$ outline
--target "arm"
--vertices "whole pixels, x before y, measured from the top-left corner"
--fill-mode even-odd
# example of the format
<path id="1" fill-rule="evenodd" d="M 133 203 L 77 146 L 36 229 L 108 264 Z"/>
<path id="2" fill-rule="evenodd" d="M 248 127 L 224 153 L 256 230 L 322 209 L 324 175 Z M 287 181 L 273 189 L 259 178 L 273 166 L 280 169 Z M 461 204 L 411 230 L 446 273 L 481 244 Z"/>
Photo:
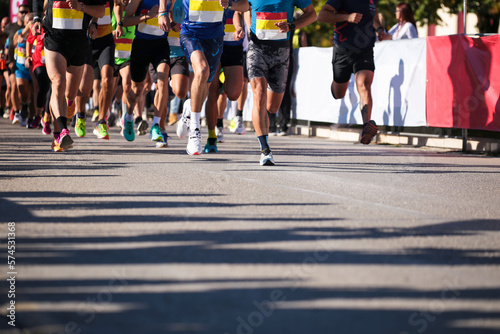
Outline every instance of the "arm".
<path id="1" fill-rule="evenodd" d="M 242 19 L 242 13 L 240 12 L 235 12 L 233 18 L 233 26 L 235 27 L 235 31 L 233 34 L 233 38 L 237 41 L 241 40 L 245 36 L 245 32 L 243 28 Z"/>
<path id="2" fill-rule="evenodd" d="M 316 21 L 317 17 L 317 15 L 313 5 L 312 4 L 307 7 L 301 10 L 304 12 L 298 19 L 291 22 L 295 25 L 295 29 L 299 29 L 304 27 Z M 274 24 L 279 28 L 281 33 L 287 32 L 291 30 L 288 22 L 287 22 L 281 21 L 283 22 L 278 22 Z"/>
<path id="3" fill-rule="evenodd" d="M 81 11 L 85 14 L 89 15 L 93 17 L 102 18 L 105 14 L 105 6 L 103 5 L 86 5 L 81 2 L 77 0 L 66 0 L 66 1 L 71 9 L 75 9 L 76 10 Z"/>
<path id="4" fill-rule="evenodd" d="M 330 23 L 346 22 L 358 24 L 361 20 L 363 15 L 359 13 L 341 14 L 337 13 L 336 9 L 326 3 L 321 10 L 318 16 L 318 21 L 322 23 Z"/>
<path id="5" fill-rule="evenodd" d="M 236 1 L 224 0 L 220 0 L 220 3 L 223 8 L 228 9 L 230 3 L 231 5 L 230 9 L 237 11 L 244 12 L 249 10 L 250 8 L 250 4 L 249 6 L 248 0 L 240 0 Z"/>
<path id="6" fill-rule="evenodd" d="M 124 35 L 122 24 L 122 18 L 123 8 L 120 0 L 114 0 L 114 6 L 113 11 L 116 21 L 116 28 L 114 34 L 114 38 L 118 38 Z"/>
<path id="7" fill-rule="evenodd" d="M 169 14 L 170 24 L 171 26 L 171 30 L 176 31 L 174 32 L 179 32 L 181 29 L 181 24 L 176 22 L 175 22 L 173 14 L 173 3 L 170 8 Z M 174 4 L 175 2 L 175 0 L 174 0 Z"/>
<path id="8" fill-rule="evenodd" d="M 379 14 L 378 10 L 377 10 L 373 20 L 373 24 L 374 28 L 378 35 L 379 39 L 380 40 L 384 40 L 386 36 L 385 30 L 380 21 Z"/>
<path id="9" fill-rule="evenodd" d="M 128 27 L 129 26 L 134 26 L 156 16 L 158 13 L 158 5 L 155 5 L 148 13 L 139 16 L 135 16 L 135 12 L 136 12 L 141 0 L 132 0 L 127 7 L 123 21 L 124 26 Z"/>
<path id="10" fill-rule="evenodd" d="M 167 12 L 168 2 L 172 1 L 170 0 L 160 0 L 159 3 L 159 9 L 158 22 L 160 29 L 167 32 L 171 30 L 170 17 L 168 10 Z M 172 7 L 175 2 L 175 0 L 173 0 L 171 6 Z"/>

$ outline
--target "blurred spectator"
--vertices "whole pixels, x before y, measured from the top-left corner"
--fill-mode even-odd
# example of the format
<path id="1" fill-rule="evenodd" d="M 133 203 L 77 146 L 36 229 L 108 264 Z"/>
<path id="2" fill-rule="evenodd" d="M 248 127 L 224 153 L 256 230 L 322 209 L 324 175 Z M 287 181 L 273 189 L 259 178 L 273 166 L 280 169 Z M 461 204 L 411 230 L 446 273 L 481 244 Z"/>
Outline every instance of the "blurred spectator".
<path id="1" fill-rule="evenodd" d="M 402 2 L 396 8 L 395 13 L 398 23 L 391 28 L 387 34 L 385 39 L 391 40 L 418 38 L 418 33 L 416 27 L 416 22 L 411 8 L 408 3 Z"/>

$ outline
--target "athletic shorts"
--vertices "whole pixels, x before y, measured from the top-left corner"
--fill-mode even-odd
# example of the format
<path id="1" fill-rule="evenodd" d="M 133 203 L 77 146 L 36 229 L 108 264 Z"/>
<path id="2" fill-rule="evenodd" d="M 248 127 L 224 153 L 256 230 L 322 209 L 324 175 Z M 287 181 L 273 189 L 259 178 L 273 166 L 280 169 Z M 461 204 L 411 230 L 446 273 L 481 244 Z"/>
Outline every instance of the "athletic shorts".
<path id="1" fill-rule="evenodd" d="M 152 40 L 146 40 L 136 37 L 133 42 L 130 60 L 131 79 L 135 82 L 141 82 L 145 80 L 149 66 L 151 63 L 155 69 L 162 63 L 170 64 L 169 58 L 170 50 L 167 38 L 164 38 Z"/>
<path id="2" fill-rule="evenodd" d="M 16 63 L 14 60 L 13 65 L 14 63 L 12 70 L 8 65 L 7 69 L 8 73 L 9 76 L 13 74 L 15 74 L 16 68 L 17 70 Z"/>
<path id="3" fill-rule="evenodd" d="M 223 36 L 213 39 L 198 39 L 197 37 L 185 34 L 180 35 L 181 46 L 184 53 L 190 63 L 190 57 L 193 52 L 198 50 L 203 52 L 208 63 L 210 71 L 209 77 L 207 83 L 211 83 L 219 66 L 219 65 L 223 49 Z"/>
<path id="4" fill-rule="evenodd" d="M 24 66 L 17 64 L 17 68 L 15 72 L 16 79 L 23 79 L 29 81 L 27 82 L 32 82 L 32 78 L 29 69 Z"/>
<path id="5" fill-rule="evenodd" d="M 93 67 L 94 79 L 95 80 L 101 80 L 101 72 L 99 66 L 95 66 L 97 67 Z"/>
<path id="6" fill-rule="evenodd" d="M 244 51 L 243 54 L 243 74 L 244 78 L 246 78 L 248 79 L 247 61 L 247 51 Z"/>
<path id="7" fill-rule="evenodd" d="M 54 37 L 46 33 L 44 41 L 44 47 L 49 50 L 61 54 L 65 58 L 67 62 L 67 66 L 83 66 L 87 59 L 88 55 L 90 51 L 90 45 L 87 39 L 76 40 L 74 39 L 66 39 Z"/>
<path id="8" fill-rule="evenodd" d="M 121 69 L 126 67 L 129 66 L 130 66 L 130 59 L 119 65 L 115 64 L 114 65 L 113 77 L 119 77 L 119 73 Z"/>
<path id="9" fill-rule="evenodd" d="M 247 63 L 248 77 L 250 81 L 257 78 L 265 78 L 268 83 L 268 88 L 275 93 L 284 93 L 286 89 L 286 85 L 290 58 L 290 48 L 288 40 L 283 42 L 285 43 L 268 41 L 260 41 L 251 34 L 251 37 L 247 53 Z"/>
<path id="10" fill-rule="evenodd" d="M 224 45 L 223 48 L 223 52 L 221 58 L 221 67 L 238 66 L 243 66 L 243 47 L 242 45 L 236 46 Z"/>
<path id="11" fill-rule="evenodd" d="M 362 50 L 358 53 L 350 51 L 348 53 L 344 53 L 337 47 L 333 47 L 333 57 L 332 61 L 334 82 L 339 83 L 345 83 L 350 80 L 351 74 L 359 72 L 359 71 L 368 70 L 373 72 L 375 69 L 374 57 L 373 48 Z"/>
<path id="12" fill-rule="evenodd" d="M 115 45 L 112 33 L 105 36 L 91 41 L 92 55 L 92 65 L 94 68 L 98 67 L 100 71 L 104 65 L 108 65 L 114 68 L 115 59 L 114 55 L 115 51 Z"/>
<path id="13" fill-rule="evenodd" d="M 180 56 L 182 57 L 174 57 L 170 58 L 171 69 L 170 70 L 170 76 L 173 75 L 180 74 L 189 77 L 190 73 L 189 68 L 189 63 L 186 57 L 184 56 Z"/>

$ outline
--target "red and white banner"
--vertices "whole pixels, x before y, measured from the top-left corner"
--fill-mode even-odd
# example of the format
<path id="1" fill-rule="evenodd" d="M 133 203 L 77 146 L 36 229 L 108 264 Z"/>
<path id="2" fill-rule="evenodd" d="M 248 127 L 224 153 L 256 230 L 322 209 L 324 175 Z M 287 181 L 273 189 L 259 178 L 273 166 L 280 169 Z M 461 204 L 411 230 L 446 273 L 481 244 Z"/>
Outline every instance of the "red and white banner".
<path id="1" fill-rule="evenodd" d="M 26 0 L 11 0 L 10 3 L 10 22 L 15 23 L 13 22 L 17 22 L 18 7 L 23 4 L 28 4 L 28 1 Z"/>
<path id="2" fill-rule="evenodd" d="M 461 35 L 451 35 L 453 36 L 431 37 L 427 38 L 427 125 L 434 127 L 477 129 L 495 131 L 500 131 L 500 35 L 477 38 L 473 38 Z"/>

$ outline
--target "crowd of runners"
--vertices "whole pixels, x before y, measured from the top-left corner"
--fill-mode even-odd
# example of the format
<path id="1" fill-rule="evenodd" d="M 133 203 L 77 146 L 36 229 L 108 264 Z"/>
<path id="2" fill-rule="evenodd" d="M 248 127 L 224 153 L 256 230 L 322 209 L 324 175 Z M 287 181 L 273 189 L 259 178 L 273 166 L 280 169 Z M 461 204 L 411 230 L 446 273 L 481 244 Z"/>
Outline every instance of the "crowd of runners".
<path id="1" fill-rule="evenodd" d="M 19 6 L 17 22 L 8 24 L 8 18 L 2 19 L 5 47 L 0 65 L 5 83 L 4 117 L 24 127 L 42 130 L 43 135 L 53 135 L 52 150 L 59 152 L 72 148 L 75 143 L 72 136 L 85 137 L 90 127 L 98 140 L 109 140 L 109 127 L 118 124 L 125 141 L 133 142 L 136 135 L 148 134 L 157 147 L 168 147 L 166 125 L 176 123 L 176 111 L 166 107 L 173 98 L 176 105 L 184 101 L 176 132 L 179 137 L 187 139 L 186 152 L 190 155 L 218 152 L 218 143 L 224 142 L 223 118 L 227 100 L 237 101 L 237 111 L 231 123 L 231 132 L 244 135 L 243 110 L 249 82 L 253 93 L 252 121 L 260 147 L 260 165 L 275 165 L 268 139 L 270 123 L 269 116 L 278 111 L 286 90 L 291 53 L 290 34 L 316 21 L 335 24 L 332 94 L 334 98 L 343 98 L 353 72 L 360 97 L 360 108 L 364 123 L 361 142 L 368 145 L 377 132 L 377 127 L 371 118 L 372 101 L 370 87 L 374 73 L 373 46 L 377 35 L 383 40 L 384 29 L 378 19 L 375 0 L 328 0 L 318 16 L 310 0 L 44 0 L 34 0 L 32 13 L 27 5 Z M 153 118 L 149 125 L 144 115 L 145 95 L 154 92 L 151 105 Z M 201 131 L 201 112 L 204 104 L 209 137 L 203 147 Z M 88 100 L 92 100 L 91 116 L 87 117 Z M 301 9 L 301 15 L 294 15 L 296 8 Z"/>

